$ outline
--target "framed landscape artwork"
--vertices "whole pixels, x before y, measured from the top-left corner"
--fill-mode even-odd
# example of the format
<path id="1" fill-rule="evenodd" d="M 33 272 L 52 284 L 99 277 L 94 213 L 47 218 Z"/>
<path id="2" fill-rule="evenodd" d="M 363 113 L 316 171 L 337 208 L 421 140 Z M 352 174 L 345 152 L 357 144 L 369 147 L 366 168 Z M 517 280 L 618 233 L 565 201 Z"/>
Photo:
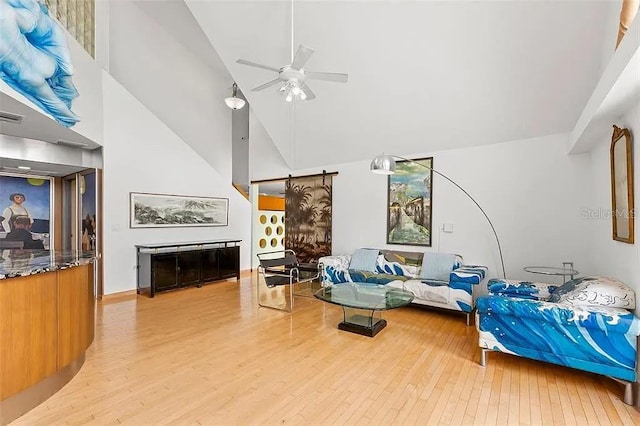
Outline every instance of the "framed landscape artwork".
<path id="1" fill-rule="evenodd" d="M 172 227 L 217 226 L 228 226 L 228 199 L 224 198 L 204 197 L 140 193 L 130 193 L 130 228 Z"/>
<path id="2" fill-rule="evenodd" d="M 387 244 L 393 244 L 428 246 L 432 246 L 431 229 L 432 187 L 432 175 L 433 157 L 408 161 L 399 161 L 396 165 L 396 173 L 388 176 Z"/>

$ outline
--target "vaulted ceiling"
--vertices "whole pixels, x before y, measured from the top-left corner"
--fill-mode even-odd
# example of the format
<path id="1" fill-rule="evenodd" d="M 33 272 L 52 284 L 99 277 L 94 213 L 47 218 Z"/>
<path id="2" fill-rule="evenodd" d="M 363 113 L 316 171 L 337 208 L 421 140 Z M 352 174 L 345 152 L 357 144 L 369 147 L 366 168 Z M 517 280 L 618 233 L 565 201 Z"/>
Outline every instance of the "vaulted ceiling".
<path id="1" fill-rule="evenodd" d="M 305 68 L 315 71 L 344 72 L 349 74 L 348 84 L 314 81 L 308 82 L 318 99 L 292 105 L 285 102 L 275 86 L 260 92 L 250 92 L 252 88 L 277 77 L 274 72 L 240 65 L 235 60 L 242 58 L 278 68 L 291 62 L 291 3 L 282 1 L 232 2 L 185 0 L 204 32 L 240 87 L 275 144 L 294 169 L 366 159 L 384 151 L 401 155 L 530 138 L 548 134 L 571 131 L 613 50 L 617 30 L 616 19 L 620 6 L 618 2 L 559 1 L 551 2 L 472 2 L 460 1 L 398 2 L 303 1 L 294 3 L 293 28 L 295 46 L 302 44 L 316 50 Z"/>

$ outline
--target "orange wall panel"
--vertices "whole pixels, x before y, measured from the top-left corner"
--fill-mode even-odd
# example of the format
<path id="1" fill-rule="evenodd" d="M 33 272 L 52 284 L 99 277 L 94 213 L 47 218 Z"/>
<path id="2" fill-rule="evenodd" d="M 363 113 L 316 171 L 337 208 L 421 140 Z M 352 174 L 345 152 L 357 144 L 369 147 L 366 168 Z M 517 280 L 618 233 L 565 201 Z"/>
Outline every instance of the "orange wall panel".
<path id="1" fill-rule="evenodd" d="M 285 211 L 285 199 L 282 197 L 267 196 L 261 195 L 260 194 L 258 202 L 258 210 L 264 210 Z"/>

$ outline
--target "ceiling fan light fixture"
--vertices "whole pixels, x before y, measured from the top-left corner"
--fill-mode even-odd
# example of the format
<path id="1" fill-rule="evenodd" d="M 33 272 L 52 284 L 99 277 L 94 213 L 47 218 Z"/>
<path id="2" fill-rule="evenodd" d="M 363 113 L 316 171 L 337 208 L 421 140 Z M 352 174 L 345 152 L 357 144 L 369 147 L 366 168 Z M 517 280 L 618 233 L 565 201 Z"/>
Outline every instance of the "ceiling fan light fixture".
<path id="1" fill-rule="evenodd" d="M 328 81 L 342 83 L 346 83 L 348 78 L 348 74 L 307 71 L 303 68 L 313 53 L 313 49 L 300 45 L 294 56 L 292 47 L 292 63 L 278 68 L 253 62 L 243 59 L 238 59 L 236 63 L 253 67 L 267 70 L 278 73 L 278 77 L 251 89 L 252 92 L 259 92 L 275 85 L 280 85 L 277 89 L 279 93 L 284 93 L 286 102 L 291 102 L 295 99 L 308 101 L 316 98 L 315 94 L 307 84 L 306 80 L 311 79 Z"/>
<path id="2" fill-rule="evenodd" d="M 230 108 L 233 110 L 237 110 L 243 108 L 246 103 L 246 101 L 238 97 L 237 96 L 237 85 L 234 81 L 233 86 L 233 88 L 232 97 L 225 98 L 225 104 Z"/>

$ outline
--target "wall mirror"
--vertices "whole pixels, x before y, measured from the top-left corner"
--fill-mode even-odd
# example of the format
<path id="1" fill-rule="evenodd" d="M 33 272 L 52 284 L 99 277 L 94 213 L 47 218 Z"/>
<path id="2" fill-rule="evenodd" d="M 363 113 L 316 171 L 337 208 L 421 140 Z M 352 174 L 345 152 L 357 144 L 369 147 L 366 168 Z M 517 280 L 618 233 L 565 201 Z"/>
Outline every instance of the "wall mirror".
<path id="1" fill-rule="evenodd" d="M 632 136 L 628 129 L 624 128 L 620 128 L 614 125 L 612 140 L 610 149 L 612 204 L 613 239 L 619 241 L 632 244 L 634 243 L 634 206 Z"/>

